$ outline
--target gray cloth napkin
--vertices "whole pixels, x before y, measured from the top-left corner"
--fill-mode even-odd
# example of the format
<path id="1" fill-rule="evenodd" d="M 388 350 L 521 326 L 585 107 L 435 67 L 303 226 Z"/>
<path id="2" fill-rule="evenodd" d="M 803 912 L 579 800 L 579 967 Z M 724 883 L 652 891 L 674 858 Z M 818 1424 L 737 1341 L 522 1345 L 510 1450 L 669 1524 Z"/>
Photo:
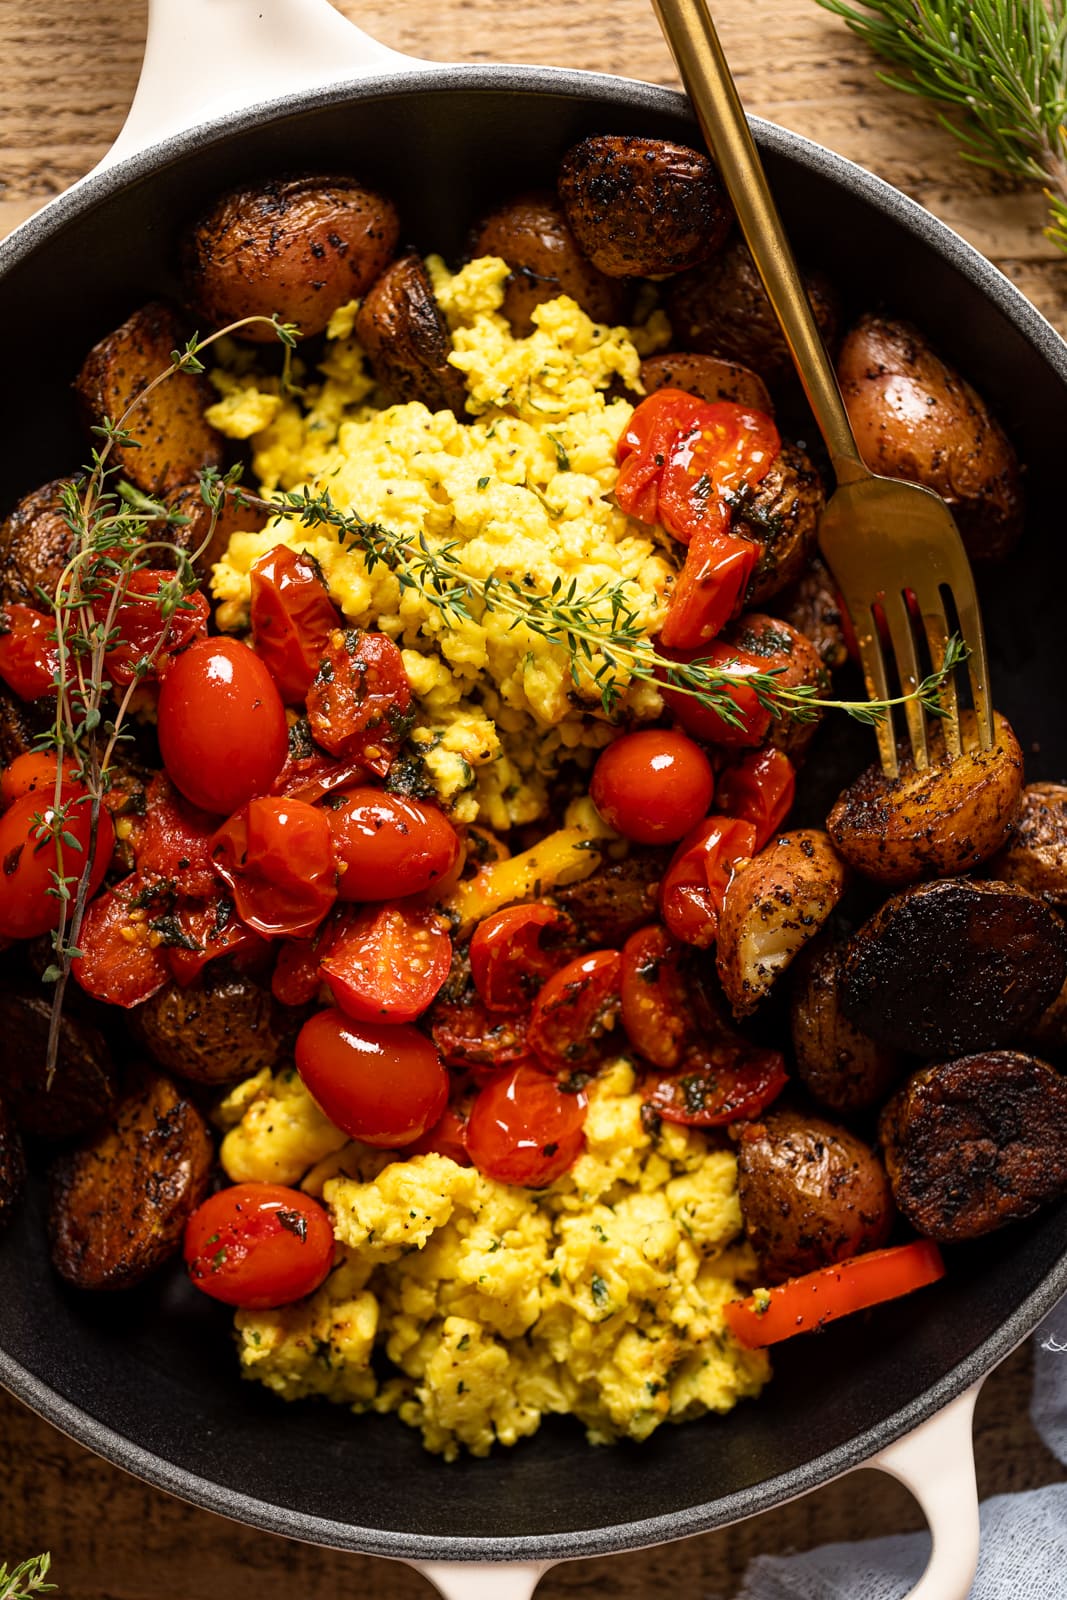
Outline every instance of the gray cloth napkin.
<path id="1" fill-rule="evenodd" d="M 970 1600 L 1067 1600 L 1067 1484 L 1055 1484 L 1022 1494 L 993 1496 L 981 1505 L 981 1555 Z M 919 1580 L 930 1554 L 930 1536 L 926 1532 L 825 1546 L 793 1557 L 759 1556 L 750 1564 L 738 1600 L 901 1600 Z M 1057 1306 L 1035 1333 L 1035 1376 L 1031 1408 L 1035 1428 L 1051 1451 L 1067 1465 L 1067 1298 Z"/>

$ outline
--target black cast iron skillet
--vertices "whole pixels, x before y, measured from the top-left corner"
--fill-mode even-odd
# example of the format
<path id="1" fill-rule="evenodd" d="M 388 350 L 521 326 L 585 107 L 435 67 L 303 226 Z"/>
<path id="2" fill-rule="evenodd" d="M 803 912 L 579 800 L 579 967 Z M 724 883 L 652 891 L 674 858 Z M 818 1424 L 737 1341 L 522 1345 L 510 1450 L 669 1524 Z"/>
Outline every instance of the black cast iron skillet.
<path id="1" fill-rule="evenodd" d="M 616 1551 L 714 1528 L 797 1495 L 866 1460 L 973 1384 L 1022 1339 L 1067 1287 L 1064 1206 L 952 1255 L 949 1279 L 931 1291 L 780 1349 L 770 1392 L 726 1417 L 661 1431 L 647 1444 L 590 1452 L 577 1425 L 559 1419 L 513 1451 L 444 1468 L 395 1418 L 355 1418 L 325 1403 L 284 1406 L 257 1385 L 238 1382 L 225 1313 L 190 1288 L 177 1268 L 127 1296 L 82 1296 L 64 1288 L 46 1261 L 40 1187 L 34 1185 L 13 1229 L 0 1243 L 0 1380 L 42 1415 L 98 1453 L 182 1498 L 254 1525 L 325 1545 L 417 1560 L 549 1560 Z M 366 80 L 342 90 L 306 94 L 199 129 L 88 180 L 0 247 L 0 307 L 6 358 L 0 503 L 82 463 L 87 446 L 75 422 L 69 383 L 89 345 L 151 295 L 176 295 L 175 242 L 182 225 L 225 185 L 294 168 L 352 169 L 396 196 L 410 242 L 460 258 L 468 223 L 490 202 L 552 179 L 559 153 L 588 131 L 628 131 L 700 141 L 680 95 L 611 78 L 545 69 L 461 67 Z M 757 137 L 799 254 L 828 268 L 856 307 L 884 304 L 920 323 L 994 404 L 1028 466 L 1029 530 L 1021 552 L 982 583 L 997 700 L 1018 730 L 1031 779 L 1067 777 L 1067 740 L 1061 684 L 1061 597 L 1067 590 L 1067 545 L 1061 532 L 1067 351 L 1046 323 L 996 271 L 928 215 L 864 172 L 780 128 L 756 123 Z M 849 752 L 853 768 L 874 755 L 867 733 Z"/>

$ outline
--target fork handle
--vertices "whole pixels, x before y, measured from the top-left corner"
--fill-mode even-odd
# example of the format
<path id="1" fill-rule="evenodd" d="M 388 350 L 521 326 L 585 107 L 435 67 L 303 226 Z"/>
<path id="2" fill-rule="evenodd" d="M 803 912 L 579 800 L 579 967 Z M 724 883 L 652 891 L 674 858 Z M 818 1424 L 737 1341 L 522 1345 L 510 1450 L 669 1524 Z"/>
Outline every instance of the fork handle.
<path id="1" fill-rule="evenodd" d="M 703 0 L 651 0 L 710 150 L 713 154 L 774 311 L 781 326 L 805 392 L 826 445 L 839 483 L 869 475 L 860 457 L 835 376 L 820 335 L 712 18 Z"/>

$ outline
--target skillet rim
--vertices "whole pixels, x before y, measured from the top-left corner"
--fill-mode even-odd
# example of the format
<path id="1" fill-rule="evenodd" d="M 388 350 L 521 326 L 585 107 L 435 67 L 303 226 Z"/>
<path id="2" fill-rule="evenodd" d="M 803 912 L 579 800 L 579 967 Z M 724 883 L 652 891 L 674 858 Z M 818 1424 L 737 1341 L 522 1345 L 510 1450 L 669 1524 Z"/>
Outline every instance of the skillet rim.
<path id="1" fill-rule="evenodd" d="M 58 1429 L 105 1460 L 188 1503 L 251 1526 L 320 1546 L 415 1562 L 560 1561 L 642 1548 L 723 1527 L 806 1493 L 859 1466 L 928 1419 L 980 1379 L 1020 1344 L 1067 1290 L 1067 1253 L 985 1341 L 906 1405 L 863 1432 L 798 1467 L 703 1504 L 652 1517 L 575 1532 L 472 1539 L 371 1530 L 271 1504 L 175 1466 L 81 1410 L 0 1349 L 0 1384 Z M 428 90 L 550 92 L 565 98 L 597 99 L 629 109 L 684 117 L 700 135 L 685 96 L 678 91 L 619 76 L 561 68 L 514 64 L 430 65 L 405 72 L 381 72 L 265 101 L 194 126 L 80 180 L 0 242 L 0 293 L 5 272 L 29 258 L 40 243 L 137 179 L 150 178 L 190 152 L 225 142 L 231 134 L 347 100 L 419 95 Z M 1067 388 L 1067 343 L 1004 274 L 945 224 L 884 180 L 811 140 L 759 118 L 749 118 L 758 145 L 855 192 L 908 232 L 918 236 L 999 309 Z"/>

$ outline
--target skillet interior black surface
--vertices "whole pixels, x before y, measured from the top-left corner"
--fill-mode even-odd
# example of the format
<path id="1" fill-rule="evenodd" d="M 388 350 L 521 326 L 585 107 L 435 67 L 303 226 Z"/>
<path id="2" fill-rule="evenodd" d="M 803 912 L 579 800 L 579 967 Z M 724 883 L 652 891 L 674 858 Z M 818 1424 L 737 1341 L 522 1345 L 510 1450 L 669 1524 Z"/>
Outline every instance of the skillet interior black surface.
<path id="1" fill-rule="evenodd" d="M 576 1424 L 554 1423 L 514 1452 L 444 1468 L 395 1419 L 352 1419 L 343 1410 L 308 1403 L 289 1408 L 236 1377 L 225 1312 L 198 1296 L 176 1271 L 124 1298 L 82 1297 L 64 1290 L 47 1265 L 38 1189 L 0 1246 L 0 1379 L 66 1431 L 149 1480 L 212 1509 L 307 1539 L 389 1555 L 445 1559 L 564 1557 L 651 1543 L 724 1523 L 816 1486 L 917 1424 L 1010 1350 L 1066 1287 L 1064 1207 L 955 1255 L 949 1280 L 920 1297 L 781 1350 L 771 1392 L 725 1418 L 661 1432 L 648 1444 L 590 1453 Z M 625 130 L 697 139 L 680 97 L 639 85 L 561 72 L 473 68 L 363 85 L 354 99 L 324 93 L 175 142 L 89 185 L 0 251 L 0 302 L 7 352 L 1 504 L 82 461 L 85 449 L 68 385 L 87 347 L 150 295 L 176 293 L 175 237 L 200 204 L 231 182 L 294 168 L 349 168 L 395 195 L 411 242 L 458 258 L 469 223 L 489 201 L 551 178 L 558 153 L 584 132 Z M 1067 349 L 996 273 L 892 191 L 795 137 L 765 126 L 759 132 L 778 197 L 801 254 L 827 267 L 856 307 L 883 303 L 919 322 L 994 404 L 1029 467 L 1030 527 L 1021 553 L 982 584 L 998 703 L 1017 727 L 1033 777 L 1067 777 L 1067 726 L 1061 710 L 1059 609 L 1067 575 L 1067 546 L 1060 535 Z"/>

